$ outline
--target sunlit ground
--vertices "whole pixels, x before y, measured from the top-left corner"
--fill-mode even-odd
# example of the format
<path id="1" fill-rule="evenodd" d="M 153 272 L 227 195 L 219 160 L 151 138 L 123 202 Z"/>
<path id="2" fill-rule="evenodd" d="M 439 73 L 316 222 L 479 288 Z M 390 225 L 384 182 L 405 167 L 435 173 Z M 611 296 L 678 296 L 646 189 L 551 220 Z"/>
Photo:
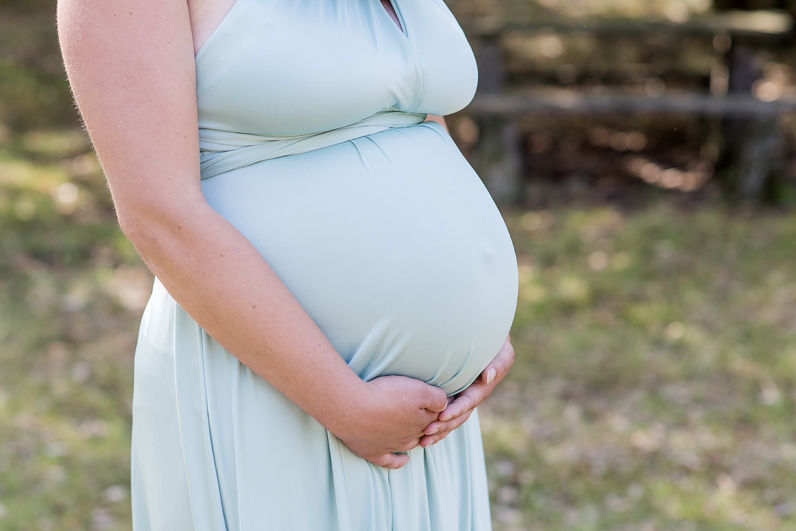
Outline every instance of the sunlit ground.
<path id="1" fill-rule="evenodd" d="M 688 211 L 663 195 L 628 212 L 613 206 L 563 206 L 506 213 L 520 261 L 520 299 L 513 337 L 519 359 L 511 375 L 482 411 L 496 529 L 573 530 L 753 530 L 796 529 L 796 449 L 793 418 L 796 393 L 796 213 L 726 208 L 710 201 Z M 132 355 L 136 328 L 152 280 L 117 227 L 102 176 L 79 131 L 33 133 L 8 139 L 0 158 L 0 530 L 129 530 L 129 452 Z"/>

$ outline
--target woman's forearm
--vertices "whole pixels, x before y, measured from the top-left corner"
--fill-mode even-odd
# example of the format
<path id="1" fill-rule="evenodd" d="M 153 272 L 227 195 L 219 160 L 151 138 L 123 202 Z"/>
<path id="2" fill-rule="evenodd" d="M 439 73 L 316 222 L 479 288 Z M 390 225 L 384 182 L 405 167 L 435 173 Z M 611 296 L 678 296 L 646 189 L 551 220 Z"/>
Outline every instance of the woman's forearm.
<path id="1" fill-rule="evenodd" d="M 333 431 L 346 422 L 339 413 L 356 411 L 354 405 L 363 398 L 364 384 L 351 370 L 323 334 L 248 240 L 235 228 L 198 197 L 167 213 L 157 208 L 137 213 L 138 219 L 125 222 L 126 231 L 144 260 L 170 293 L 201 327 L 249 368 L 272 384 L 300 407 Z"/>

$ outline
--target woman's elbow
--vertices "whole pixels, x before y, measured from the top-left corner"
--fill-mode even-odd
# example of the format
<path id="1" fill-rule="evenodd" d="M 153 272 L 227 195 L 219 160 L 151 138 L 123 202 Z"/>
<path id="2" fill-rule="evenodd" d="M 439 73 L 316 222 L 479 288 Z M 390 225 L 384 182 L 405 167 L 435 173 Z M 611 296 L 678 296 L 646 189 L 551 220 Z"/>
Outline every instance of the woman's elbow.
<path id="1" fill-rule="evenodd" d="M 146 252 L 179 237 L 181 233 L 187 236 L 186 230 L 191 214 L 184 205 L 176 205 L 171 202 L 161 203 L 163 202 L 146 201 L 135 204 L 116 205 L 117 218 L 122 231 L 126 236 L 140 252 Z"/>

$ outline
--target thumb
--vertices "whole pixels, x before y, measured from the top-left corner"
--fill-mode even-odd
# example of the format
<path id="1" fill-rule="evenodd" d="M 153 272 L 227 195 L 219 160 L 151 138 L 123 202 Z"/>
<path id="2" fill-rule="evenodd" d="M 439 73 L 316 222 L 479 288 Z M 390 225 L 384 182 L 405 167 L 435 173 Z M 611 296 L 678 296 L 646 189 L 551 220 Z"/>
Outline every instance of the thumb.
<path id="1" fill-rule="evenodd" d="M 428 385 L 426 385 L 426 395 L 424 398 L 424 407 L 428 410 L 439 413 L 445 410 L 448 404 L 447 395 L 442 389 Z"/>
<path id="2" fill-rule="evenodd" d="M 404 453 L 395 454 L 393 453 L 389 453 L 378 457 L 369 459 L 370 462 L 376 465 L 384 468 L 397 469 L 403 467 L 409 460 L 409 456 Z"/>

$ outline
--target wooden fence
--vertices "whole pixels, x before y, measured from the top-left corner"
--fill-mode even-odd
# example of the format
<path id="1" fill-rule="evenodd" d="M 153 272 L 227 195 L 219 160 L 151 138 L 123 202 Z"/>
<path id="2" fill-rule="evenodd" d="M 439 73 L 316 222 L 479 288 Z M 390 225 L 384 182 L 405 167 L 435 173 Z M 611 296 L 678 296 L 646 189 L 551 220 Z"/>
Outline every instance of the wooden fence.
<path id="1" fill-rule="evenodd" d="M 761 77 L 758 55 L 763 49 L 793 42 L 795 22 L 789 13 L 782 11 L 735 12 L 711 14 L 684 22 L 591 19 L 579 20 L 503 20 L 492 18 L 465 21 L 462 25 L 469 38 L 477 42 L 480 76 L 479 91 L 468 110 L 478 121 L 481 131 L 479 143 L 474 153 L 479 172 L 496 201 L 504 203 L 519 200 L 522 190 L 522 149 L 517 121 L 521 116 L 547 114 L 582 115 L 638 115 L 683 114 L 724 116 L 724 143 L 735 178 L 735 187 L 740 194 L 749 197 L 759 197 L 766 179 L 781 166 L 784 142 L 777 128 L 778 116 L 796 112 L 796 99 L 761 100 L 753 94 L 753 87 Z M 541 31 L 560 33 L 582 33 L 613 36 L 664 34 L 712 37 L 728 43 L 722 57 L 728 73 L 727 94 L 687 93 L 642 96 L 620 92 L 590 94 L 586 92 L 561 89 L 533 92 L 521 91 L 509 86 L 501 40 L 509 33 L 532 33 Z"/>

